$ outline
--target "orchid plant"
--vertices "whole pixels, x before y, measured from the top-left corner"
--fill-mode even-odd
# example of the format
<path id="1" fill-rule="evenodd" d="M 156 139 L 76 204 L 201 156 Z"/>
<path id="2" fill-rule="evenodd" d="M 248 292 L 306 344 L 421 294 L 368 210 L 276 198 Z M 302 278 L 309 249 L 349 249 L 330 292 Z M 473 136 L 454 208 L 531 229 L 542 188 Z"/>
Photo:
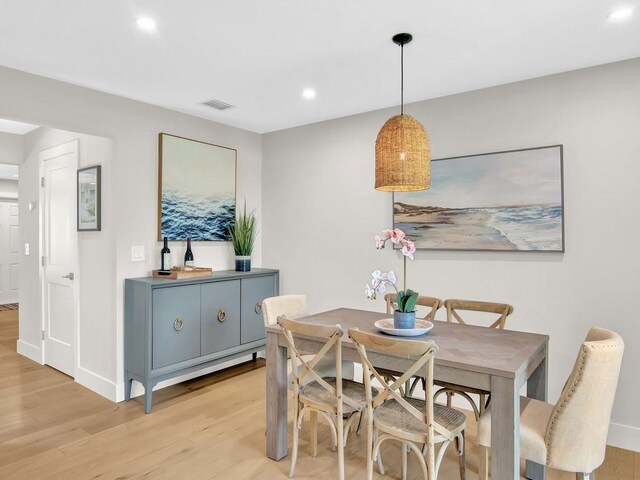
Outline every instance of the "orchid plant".
<path id="1" fill-rule="evenodd" d="M 397 228 L 392 230 L 387 229 L 382 232 L 382 237 L 378 235 L 374 236 L 377 250 L 384 249 L 387 242 L 390 241 L 395 245 L 400 245 L 403 256 L 404 264 L 404 286 L 405 290 L 398 290 L 396 285 L 397 279 L 393 270 L 386 273 L 377 270 L 372 273 L 372 281 L 367 284 L 365 292 L 368 299 L 375 299 L 377 294 L 384 294 L 388 285 L 392 286 L 396 291 L 397 295 L 397 310 L 401 312 L 413 312 L 418 297 L 418 293 L 406 288 L 406 270 L 407 258 L 413 260 L 416 249 L 414 242 L 406 238 L 405 232 Z"/>

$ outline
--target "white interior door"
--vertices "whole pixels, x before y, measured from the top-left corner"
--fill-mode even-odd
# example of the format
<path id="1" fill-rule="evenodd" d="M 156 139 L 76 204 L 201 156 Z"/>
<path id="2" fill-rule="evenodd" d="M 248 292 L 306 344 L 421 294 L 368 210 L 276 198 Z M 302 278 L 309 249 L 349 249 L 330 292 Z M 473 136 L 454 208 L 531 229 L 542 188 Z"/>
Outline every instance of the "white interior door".
<path id="1" fill-rule="evenodd" d="M 44 333 L 44 355 L 45 363 L 69 375 L 74 376 L 75 329 L 77 312 L 76 300 L 77 296 L 75 280 L 77 257 L 76 202 L 76 179 L 78 160 L 78 141 L 76 140 L 41 152 L 43 179 L 43 307 Z"/>
<path id="2" fill-rule="evenodd" d="M 0 304 L 15 303 L 19 302 L 18 301 L 20 254 L 19 235 L 19 224 L 18 205 L 17 200 L 2 200 L 0 203 Z"/>

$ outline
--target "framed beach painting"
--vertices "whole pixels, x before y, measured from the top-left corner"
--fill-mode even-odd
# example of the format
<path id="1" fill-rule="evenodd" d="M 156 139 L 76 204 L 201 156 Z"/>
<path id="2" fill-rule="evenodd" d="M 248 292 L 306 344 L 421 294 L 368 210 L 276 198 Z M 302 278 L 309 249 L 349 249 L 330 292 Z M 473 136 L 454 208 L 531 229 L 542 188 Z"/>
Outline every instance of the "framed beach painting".
<path id="1" fill-rule="evenodd" d="M 101 231 L 101 165 L 78 169 L 77 174 L 77 231 Z"/>
<path id="2" fill-rule="evenodd" d="M 185 240 L 190 237 L 193 241 L 230 241 L 228 229 L 235 222 L 236 194 L 236 150 L 229 148 L 164 133 L 159 133 L 158 241 L 165 237 L 172 241 Z"/>
<path id="3" fill-rule="evenodd" d="M 401 228 L 415 242 L 418 249 L 455 250 L 564 252 L 563 157 L 563 145 L 543 147 L 434 160 L 431 164 L 431 186 L 429 190 L 413 192 L 396 192 L 393 197 L 393 227 Z"/>

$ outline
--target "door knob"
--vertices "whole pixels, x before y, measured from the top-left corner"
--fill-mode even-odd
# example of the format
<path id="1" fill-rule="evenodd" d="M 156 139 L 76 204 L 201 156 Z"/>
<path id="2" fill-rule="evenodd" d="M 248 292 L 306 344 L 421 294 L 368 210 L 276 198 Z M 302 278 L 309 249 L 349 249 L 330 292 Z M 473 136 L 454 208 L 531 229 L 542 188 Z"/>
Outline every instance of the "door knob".
<path id="1" fill-rule="evenodd" d="M 74 280 L 74 274 L 75 273 L 71 272 L 70 273 L 61 277 L 61 278 L 65 278 L 70 280 Z"/>

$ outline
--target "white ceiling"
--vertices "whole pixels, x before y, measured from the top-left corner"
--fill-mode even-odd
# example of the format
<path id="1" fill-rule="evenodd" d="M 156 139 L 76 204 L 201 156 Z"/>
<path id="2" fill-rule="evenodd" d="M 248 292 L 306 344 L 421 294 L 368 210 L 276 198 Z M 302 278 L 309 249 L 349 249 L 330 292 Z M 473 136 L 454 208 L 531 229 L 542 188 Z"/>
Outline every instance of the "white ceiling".
<path id="1" fill-rule="evenodd" d="M 414 41 L 405 48 L 405 100 L 411 102 L 640 56 L 640 0 L 379 0 L 131 0 L 87 1 L 7 0 L 0 9 L 0 64 L 158 105 L 261 133 L 392 106 L 399 103 L 399 48 L 390 41 L 393 34 L 405 31 L 414 34 Z M 636 6 L 635 16 L 626 23 L 608 24 L 607 13 L 621 5 Z M 144 33 L 136 27 L 136 17 L 149 16 L 158 21 L 157 34 Z M 198 105 L 213 98 L 236 106 L 222 112 Z M 300 95 L 304 87 L 315 87 L 318 96 L 311 102 Z"/>

